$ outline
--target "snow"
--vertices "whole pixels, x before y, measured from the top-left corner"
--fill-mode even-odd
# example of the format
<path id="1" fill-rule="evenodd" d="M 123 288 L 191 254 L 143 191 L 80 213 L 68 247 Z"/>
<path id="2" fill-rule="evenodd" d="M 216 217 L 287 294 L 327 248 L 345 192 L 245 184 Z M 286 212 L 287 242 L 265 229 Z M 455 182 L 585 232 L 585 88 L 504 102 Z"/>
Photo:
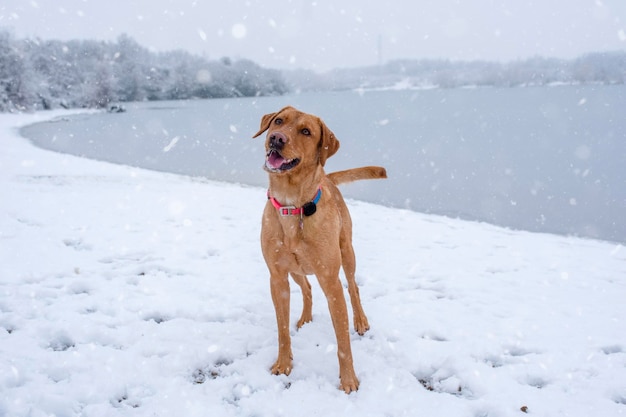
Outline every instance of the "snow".
<path id="1" fill-rule="evenodd" d="M 233 25 L 231 30 L 232 36 L 236 39 L 240 39 L 245 38 L 247 33 L 247 29 L 246 26 L 240 23 L 238 23 Z"/>
<path id="2" fill-rule="evenodd" d="M 512 230 L 352 201 L 348 201 L 354 222 L 354 238 L 362 300 L 372 328 L 363 338 L 352 331 L 352 346 L 361 388 L 349 396 L 339 390 L 335 340 L 323 295 L 314 282 L 314 320 L 297 332 L 294 326 L 302 305 L 297 286 L 292 286 L 292 326 L 294 369 L 290 376 L 273 376 L 268 372 L 277 352 L 276 323 L 269 292 L 268 275 L 259 247 L 260 214 L 266 201 L 265 190 L 131 168 L 40 150 L 18 136 L 16 127 L 67 113 L 54 112 L 22 115 L 0 114 L 0 416 L 403 416 L 614 416 L 626 414 L 626 248 L 612 243 Z"/>

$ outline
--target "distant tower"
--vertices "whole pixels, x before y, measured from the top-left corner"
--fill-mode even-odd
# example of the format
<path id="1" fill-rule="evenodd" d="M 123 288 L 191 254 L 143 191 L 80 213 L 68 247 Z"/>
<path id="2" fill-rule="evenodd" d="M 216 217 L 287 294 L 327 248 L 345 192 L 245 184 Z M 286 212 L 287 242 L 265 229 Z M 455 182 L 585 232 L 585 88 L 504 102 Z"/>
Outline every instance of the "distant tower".
<path id="1" fill-rule="evenodd" d="M 378 66 L 382 66 L 383 62 L 383 56 L 382 52 L 383 44 L 383 39 L 382 35 L 378 35 L 377 42 L 377 60 Z"/>

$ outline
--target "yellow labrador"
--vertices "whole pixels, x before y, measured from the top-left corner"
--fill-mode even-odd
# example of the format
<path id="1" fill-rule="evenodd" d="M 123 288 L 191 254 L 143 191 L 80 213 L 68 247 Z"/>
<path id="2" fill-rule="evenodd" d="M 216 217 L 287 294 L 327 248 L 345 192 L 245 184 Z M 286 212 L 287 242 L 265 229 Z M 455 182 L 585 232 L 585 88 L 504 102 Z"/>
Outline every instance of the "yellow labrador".
<path id="1" fill-rule="evenodd" d="M 263 214 L 261 237 L 262 252 L 270 273 L 271 293 L 276 313 L 278 328 L 278 358 L 271 368 L 273 374 L 289 374 L 292 369 L 292 353 L 289 326 L 290 293 L 288 275 L 292 277 L 302 290 L 304 307 L 297 328 L 312 320 L 312 302 L 311 287 L 306 275 L 314 274 L 326 296 L 337 340 L 340 375 L 340 388 L 347 393 L 358 390 L 359 382 L 354 370 L 349 333 L 348 314 L 339 272 L 342 266 L 348 282 L 348 289 L 352 306 L 355 331 L 362 335 L 370 328 L 361 304 L 355 277 L 355 257 L 352 245 L 352 227 L 350 215 L 337 184 L 362 179 L 386 178 L 386 170 L 380 167 L 364 167 L 327 174 L 323 170 L 326 160 L 339 150 L 339 142 L 333 133 L 320 118 L 297 110 L 292 107 L 286 107 L 277 112 L 263 116 L 259 130 L 254 138 L 267 131 L 265 144 L 266 156 L 264 169 L 269 173 L 268 201 Z"/>

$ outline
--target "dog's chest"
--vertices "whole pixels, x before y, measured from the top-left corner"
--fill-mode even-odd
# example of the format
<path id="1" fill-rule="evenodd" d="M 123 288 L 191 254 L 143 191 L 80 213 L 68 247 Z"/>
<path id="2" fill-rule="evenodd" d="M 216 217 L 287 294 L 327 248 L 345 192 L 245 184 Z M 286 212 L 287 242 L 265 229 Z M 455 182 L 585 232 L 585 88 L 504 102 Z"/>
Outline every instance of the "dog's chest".
<path id="1" fill-rule="evenodd" d="M 335 255 L 330 257 L 334 261 L 340 259 L 339 250 L 338 226 L 328 219 L 324 210 L 318 210 L 313 216 L 279 216 L 273 206 L 267 205 L 262 230 L 262 243 L 263 251 L 266 262 L 271 269 L 275 267 L 279 270 L 307 275 L 315 275 L 326 272 L 330 265 L 329 253 Z M 333 265 L 339 263 L 333 261 Z"/>
<path id="2" fill-rule="evenodd" d="M 275 262 L 291 272 L 307 275 L 318 274 L 323 266 L 323 251 L 320 247 L 320 241 L 317 237 L 313 228 L 307 228 L 307 222 L 305 220 L 303 229 L 297 226 L 283 228 L 283 232 L 280 237 L 276 236 L 275 245 L 275 250 L 269 251 L 269 256 L 273 258 L 273 262 Z"/>
<path id="3" fill-rule="evenodd" d="M 288 264 L 288 269 L 293 272 L 304 274 L 311 274 L 315 273 L 315 263 L 314 255 L 317 251 L 306 239 L 304 235 L 304 230 L 300 229 L 294 233 L 284 234 L 282 245 L 283 250 L 278 253 L 281 263 L 284 262 Z"/>

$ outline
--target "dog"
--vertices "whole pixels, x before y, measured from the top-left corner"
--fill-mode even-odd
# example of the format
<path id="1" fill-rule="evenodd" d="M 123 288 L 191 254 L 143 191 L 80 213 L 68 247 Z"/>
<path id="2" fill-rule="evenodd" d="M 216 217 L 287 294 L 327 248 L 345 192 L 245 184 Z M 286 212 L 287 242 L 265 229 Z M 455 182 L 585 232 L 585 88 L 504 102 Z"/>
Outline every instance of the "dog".
<path id="1" fill-rule="evenodd" d="M 327 300 L 337 341 L 340 383 L 339 388 L 348 393 L 358 390 L 359 384 L 354 368 L 350 342 L 348 312 L 339 273 L 340 267 L 344 270 L 353 311 L 354 329 L 362 336 L 370 327 L 362 307 L 355 277 L 355 257 L 352 245 L 352 225 L 349 211 L 337 186 L 342 183 L 363 179 L 386 178 L 386 170 L 381 167 L 369 166 L 326 174 L 324 168 L 327 159 L 336 153 L 340 145 L 334 134 L 320 118 L 288 106 L 275 113 L 266 114 L 262 118 L 259 131 L 252 137 L 257 137 L 266 131 L 264 168 L 269 174 L 268 199 L 262 217 L 261 242 L 262 252 L 270 274 L 271 295 L 275 309 L 278 329 L 278 358 L 271 368 L 271 373 L 289 375 L 293 365 L 289 323 L 290 303 L 289 274 L 300 287 L 303 295 L 303 311 L 297 323 L 298 329 L 312 320 L 312 294 L 307 275 L 315 275 Z"/>

